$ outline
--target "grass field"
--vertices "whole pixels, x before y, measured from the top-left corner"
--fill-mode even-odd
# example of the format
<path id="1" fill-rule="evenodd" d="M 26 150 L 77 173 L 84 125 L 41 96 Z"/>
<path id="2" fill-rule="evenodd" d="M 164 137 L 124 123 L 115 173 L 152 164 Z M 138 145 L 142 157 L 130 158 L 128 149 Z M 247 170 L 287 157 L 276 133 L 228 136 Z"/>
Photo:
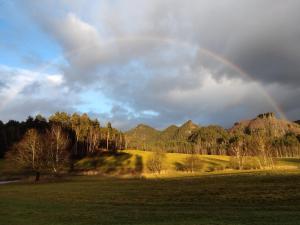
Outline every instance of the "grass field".
<path id="1" fill-rule="evenodd" d="M 148 159 L 153 153 L 148 151 L 130 150 L 125 150 L 117 156 L 107 156 L 99 158 L 86 158 L 82 160 L 77 163 L 77 169 L 84 170 L 89 170 L 93 169 L 100 172 L 104 173 L 119 174 L 127 174 L 133 171 L 137 173 L 143 174 L 145 176 L 149 175 L 146 164 Z M 163 162 L 163 168 L 162 175 L 164 174 L 168 176 L 178 174 L 176 167 L 181 166 L 189 155 L 185 154 L 173 153 L 166 153 Z M 203 168 L 202 169 L 203 172 L 208 171 L 223 170 L 227 165 L 229 161 L 230 157 L 226 156 L 217 156 L 199 155 L 198 157 L 200 160 Z"/>
<path id="2" fill-rule="evenodd" d="M 132 150 L 121 151 L 120 155 L 109 155 L 101 157 L 85 158 L 77 162 L 76 167 L 78 170 L 87 171 L 92 171 L 101 173 L 118 175 L 135 174 L 139 174 L 145 177 L 150 177 L 157 176 L 157 174 L 150 174 L 147 168 L 147 161 L 153 153 L 148 151 Z M 196 174 L 190 174 L 178 170 L 178 167 L 183 164 L 190 155 L 186 154 L 172 153 L 166 153 L 163 162 L 163 168 L 162 173 L 158 176 L 163 177 L 186 176 L 204 174 L 202 173 L 211 172 L 215 173 L 221 171 L 222 173 L 226 170 L 230 171 L 230 161 L 231 157 L 227 156 L 213 155 L 198 155 L 201 164 L 201 168 Z M 278 159 L 276 162 L 277 169 L 298 169 L 300 165 L 300 159 Z"/>
<path id="3" fill-rule="evenodd" d="M 207 175 L 186 178 L 132 179 L 105 178 L 98 176 L 72 177 L 65 181 L 48 183 L 32 184 L 16 184 L 0 185 L 0 224 L 7 225 L 62 225 L 66 224 L 79 225 L 89 225 L 93 224 L 106 225 L 118 224 L 189 225 L 201 224 L 232 225 L 246 224 L 253 225 L 263 224 L 268 225 L 276 224 L 281 225 L 292 225 L 300 224 L 300 173 L 296 171 L 284 172 L 259 172 L 219 175 Z"/>
<path id="4" fill-rule="evenodd" d="M 167 154 L 164 161 L 165 173 L 158 175 L 150 175 L 145 167 L 145 163 L 152 153 L 140 151 L 126 151 L 116 156 L 107 155 L 100 158 L 87 158 L 78 162 L 77 169 L 95 170 L 116 175 L 132 171 L 140 171 L 140 176 L 72 176 L 59 180 L 45 180 L 37 184 L 26 181 L 10 184 L 0 185 L 0 224 L 7 225 L 95 225 L 133 224 L 150 225 L 239 225 L 243 224 L 256 225 L 300 225 L 300 159 L 281 159 L 277 161 L 278 169 L 265 171 L 241 171 L 225 169 L 231 157 L 223 156 L 199 156 L 204 166 L 202 172 L 196 173 L 176 172 L 176 163 L 182 163 L 188 155 L 180 154 Z M 0 160 L 0 169 L 5 168 L 4 162 Z"/>
<path id="5" fill-rule="evenodd" d="M 141 176 L 149 178 L 150 177 L 168 177 L 166 178 L 175 177 L 196 176 L 208 173 L 223 173 L 227 172 L 232 173 L 232 170 L 230 166 L 230 159 L 233 158 L 229 156 L 211 155 L 197 155 L 201 165 L 201 169 L 195 173 L 191 173 L 178 169 L 178 167 L 182 166 L 189 155 L 190 154 L 170 153 L 166 153 L 163 162 L 163 168 L 160 174 L 151 174 L 147 168 L 147 161 L 153 153 L 148 151 L 132 150 L 125 150 L 115 154 L 105 154 L 100 157 L 87 157 L 79 161 L 74 165 L 78 173 L 91 175 L 96 174 L 101 174 L 117 176 L 121 175 L 126 177 L 132 177 L 132 175 L 139 177 Z M 0 180 L 15 179 L 22 176 L 22 172 L 18 170 L 8 162 L 5 163 L 3 159 L 0 159 Z M 276 170 L 293 169 L 300 169 L 300 159 L 292 158 L 286 158 L 276 160 Z M 242 171 L 234 171 L 236 174 Z"/>

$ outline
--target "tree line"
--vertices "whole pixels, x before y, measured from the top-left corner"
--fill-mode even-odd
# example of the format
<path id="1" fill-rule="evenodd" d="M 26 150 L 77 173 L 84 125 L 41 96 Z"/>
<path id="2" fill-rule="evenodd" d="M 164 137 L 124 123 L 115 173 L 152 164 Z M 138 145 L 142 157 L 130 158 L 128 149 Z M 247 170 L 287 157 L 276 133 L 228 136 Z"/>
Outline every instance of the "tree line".
<path id="1" fill-rule="evenodd" d="M 20 122 L 11 120 L 6 123 L 0 122 L 0 157 L 4 157 L 25 169 L 36 172 L 37 180 L 41 171 L 45 171 L 57 174 L 66 171 L 72 171 L 76 161 L 87 156 L 95 156 L 100 155 L 104 152 L 114 153 L 118 150 L 127 149 L 132 149 L 193 154 L 224 155 L 234 156 L 234 166 L 240 169 L 245 167 L 249 157 L 255 157 L 259 168 L 273 166 L 273 157 L 300 157 L 300 128 L 298 124 L 278 120 L 271 115 L 259 116 L 249 122 L 247 126 L 239 123 L 235 124 L 234 129 L 226 129 L 214 125 L 203 127 L 196 125 L 189 121 L 180 127 L 171 126 L 163 131 L 159 131 L 146 125 L 140 125 L 136 128 L 124 133 L 112 127 L 111 122 L 102 127 L 97 119 L 92 119 L 86 114 L 75 114 L 70 115 L 64 112 L 57 112 L 47 119 L 40 114 L 34 117 L 28 117 L 26 121 Z M 157 168 L 157 158 L 153 158 L 152 163 L 156 165 L 151 168 Z M 191 158 L 192 166 L 195 158 Z"/>
<path id="2" fill-rule="evenodd" d="M 34 117 L 28 117 L 26 121 L 20 122 L 11 120 L 6 123 L 0 122 L 0 157 L 6 156 L 7 160 L 15 163 L 25 169 L 36 172 L 36 178 L 38 181 L 40 172 L 45 171 L 58 174 L 65 170 L 69 171 L 73 169 L 75 161 L 84 157 L 98 155 L 104 152 L 109 152 L 113 153 L 120 149 L 124 149 L 125 145 L 125 139 L 122 132 L 112 127 L 109 121 L 104 127 L 100 126 L 100 122 L 96 119 L 92 119 L 85 113 L 81 115 L 76 113 L 70 115 L 64 112 L 57 112 L 47 119 L 40 115 Z"/>

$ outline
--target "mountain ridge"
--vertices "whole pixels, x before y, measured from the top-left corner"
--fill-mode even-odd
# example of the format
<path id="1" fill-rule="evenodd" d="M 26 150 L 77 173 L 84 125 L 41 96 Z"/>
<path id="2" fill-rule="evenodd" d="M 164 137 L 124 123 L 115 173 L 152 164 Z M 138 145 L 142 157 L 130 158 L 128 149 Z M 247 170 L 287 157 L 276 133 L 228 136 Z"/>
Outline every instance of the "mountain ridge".
<path id="1" fill-rule="evenodd" d="M 273 139 L 283 137 L 291 132 L 296 135 L 300 135 L 300 126 L 298 123 L 282 119 L 276 118 L 275 114 L 271 112 L 267 112 L 256 116 L 255 118 L 242 120 L 233 124 L 232 128 L 226 129 L 217 125 L 200 126 L 189 120 L 182 124 L 181 126 L 171 125 L 162 130 L 156 129 L 148 125 L 140 124 L 125 133 L 125 137 L 127 145 L 127 148 L 140 149 L 148 150 L 149 149 L 162 148 L 171 151 L 181 149 L 186 147 L 195 149 L 195 146 L 201 145 L 201 148 L 213 149 L 210 145 L 223 145 L 229 141 L 230 137 L 238 135 L 246 135 L 250 136 L 259 133 L 263 134 Z M 209 153 L 217 150 L 204 150 Z M 206 145 L 203 145 L 204 142 L 210 142 Z"/>

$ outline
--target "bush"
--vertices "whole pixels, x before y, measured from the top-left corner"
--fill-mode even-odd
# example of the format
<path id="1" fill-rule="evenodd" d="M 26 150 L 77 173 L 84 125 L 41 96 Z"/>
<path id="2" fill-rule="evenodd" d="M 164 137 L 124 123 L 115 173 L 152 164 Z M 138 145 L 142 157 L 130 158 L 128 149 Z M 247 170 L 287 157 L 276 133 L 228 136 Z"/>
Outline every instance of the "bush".
<path id="1" fill-rule="evenodd" d="M 165 157 L 165 154 L 163 152 L 159 151 L 155 152 L 154 152 L 151 157 L 147 160 L 146 165 L 148 169 L 151 173 L 161 173 L 161 172 L 163 168 L 163 161 Z"/>
<path id="2" fill-rule="evenodd" d="M 260 163 L 256 157 L 245 157 L 243 158 L 241 167 L 240 169 L 240 165 L 238 159 L 234 157 L 232 157 L 229 162 L 229 163 L 228 167 L 232 169 L 241 170 L 259 169 L 261 169 Z"/>
<path id="3" fill-rule="evenodd" d="M 186 171 L 189 172 L 193 172 L 201 170 L 203 168 L 203 164 L 202 164 L 200 159 L 195 155 L 193 154 L 191 155 L 186 158 L 184 163 Z"/>
<path id="4" fill-rule="evenodd" d="M 233 157 L 231 157 L 229 161 L 228 168 L 238 170 L 240 169 L 239 164 L 239 162 L 237 158 Z"/>
<path id="5" fill-rule="evenodd" d="M 196 155 L 192 154 L 193 155 L 188 156 L 183 163 L 179 163 L 177 162 L 175 163 L 176 169 L 176 170 L 180 171 L 191 172 L 199 171 L 203 169 L 203 165 L 200 159 Z"/>
<path id="6" fill-rule="evenodd" d="M 260 164 L 256 158 L 257 157 L 246 157 L 244 162 L 243 167 L 244 170 L 257 169 L 261 169 L 261 168 Z"/>

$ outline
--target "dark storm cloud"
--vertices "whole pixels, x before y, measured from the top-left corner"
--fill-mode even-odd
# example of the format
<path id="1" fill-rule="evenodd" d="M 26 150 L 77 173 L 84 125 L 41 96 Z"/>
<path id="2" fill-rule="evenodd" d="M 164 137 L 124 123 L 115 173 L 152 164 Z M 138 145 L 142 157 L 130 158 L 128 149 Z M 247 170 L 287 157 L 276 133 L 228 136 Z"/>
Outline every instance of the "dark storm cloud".
<path id="1" fill-rule="evenodd" d="M 180 123 L 187 119 L 193 119 L 197 122 L 217 122 L 228 125 L 238 119 L 268 110 L 274 110 L 261 92 L 266 91 L 285 109 L 288 116 L 295 117 L 300 111 L 298 102 L 300 78 L 300 27 L 298 23 L 300 19 L 300 1 L 296 0 L 226 0 L 220 1 L 196 0 L 184 1 L 170 0 L 162 1 L 158 0 L 146 1 L 129 0 L 116 2 L 104 1 L 87 8 L 88 14 L 82 11 L 83 2 L 79 1 L 70 3 L 63 1 L 32 1 L 26 7 L 39 26 L 55 39 L 62 48 L 69 65 L 63 68 L 66 86 L 74 90 L 83 91 L 89 88 L 97 89 L 114 102 L 127 105 L 119 109 L 113 107 L 113 111 L 101 116 L 115 120 L 122 128 L 143 120 L 159 127 L 171 122 Z M 231 63 L 244 70 L 250 77 L 243 76 Z M 142 113 L 148 110 L 154 111 L 158 115 L 146 116 Z M 260 89 L 254 84 L 253 79 L 262 87 Z"/>
<path id="2" fill-rule="evenodd" d="M 269 82 L 283 83 L 298 86 L 300 83 L 300 66 L 299 62 L 300 56 L 300 49 L 296 53 L 295 49 L 299 48 L 297 46 L 297 41 L 293 42 L 290 42 L 288 47 L 284 48 L 280 42 L 272 44 L 268 43 L 257 43 L 252 46 L 247 46 L 247 48 L 243 48 L 243 51 L 238 55 L 240 56 L 233 60 L 236 62 L 246 71 L 254 78 L 263 81 L 261 82 L 271 83 Z"/>
<path id="3" fill-rule="evenodd" d="M 295 0 L 286 1 L 272 0 L 256 1 L 250 0 L 236 1 L 232 0 L 216 1 L 178 1 L 143 1 L 137 5 L 142 5 L 141 9 L 145 11 L 145 16 L 140 16 L 141 23 L 136 22 L 126 23 L 128 17 L 136 15 L 135 11 L 129 8 L 137 1 L 129 1 L 127 5 L 120 3 L 124 7 L 108 8 L 104 13 L 108 14 L 114 10 L 128 9 L 128 13 L 121 13 L 123 17 L 115 15 L 108 18 L 104 17 L 103 21 L 99 20 L 92 25 L 87 22 L 80 20 L 80 15 L 72 14 L 65 15 L 61 10 L 53 9 L 52 13 L 44 14 L 41 8 L 41 14 L 34 13 L 42 22 L 45 28 L 64 46 L 67 56 L 73 68 L 68 74 L 67 79 L 81 79 L 86 82 L 93 82 L 93 76 L 88 75 L 95 74 L 94 70 L 100 65 L 123 63 L 127 59 L 147 57 L 150 64 L 157 58 L 148 56 L 158 44 L 139 40 L 128 42 L 111 44 L 109 49 L 101 47 L 101 43 L 107 44 L 97 29 L 97 25 L 107 32 L 113 33 L 117 32 L 113 38 L 121 38 L 128 35 L 129 26 L 135 27 L 129 35 L 148 37 L 171 38 L 179 42 L 188 42 L 197 48 L 205 48 L 230 60 L 239 66 L 256 79 L 265 82 L 274 82 L 294 84 L 300 80 L 300 67 L 298 62 L 300 57 L 300 49 L 299 45 L 300 29 L 297 24 L 300 19 L 298 11 L 300 7 L 300 2 Z M 215 60 L 210 56 L 202 56 L 202 60 L 196 63 L 206 65 L 205 61 L 211 61 L 210 67 L 213 71 L 220 66 L 220 62 Z M 231 76 L 232 72 L 225 64 L 224 68 Z M 58 19 L 48 18 L 52 15 L 60 15 Z M 70 8 L 77 8 L 74 6 L 66 5 Z M 222 76 L 225 72 L 219 69 Z M 76 57 L 77 53 L 81 57 Z"/>

